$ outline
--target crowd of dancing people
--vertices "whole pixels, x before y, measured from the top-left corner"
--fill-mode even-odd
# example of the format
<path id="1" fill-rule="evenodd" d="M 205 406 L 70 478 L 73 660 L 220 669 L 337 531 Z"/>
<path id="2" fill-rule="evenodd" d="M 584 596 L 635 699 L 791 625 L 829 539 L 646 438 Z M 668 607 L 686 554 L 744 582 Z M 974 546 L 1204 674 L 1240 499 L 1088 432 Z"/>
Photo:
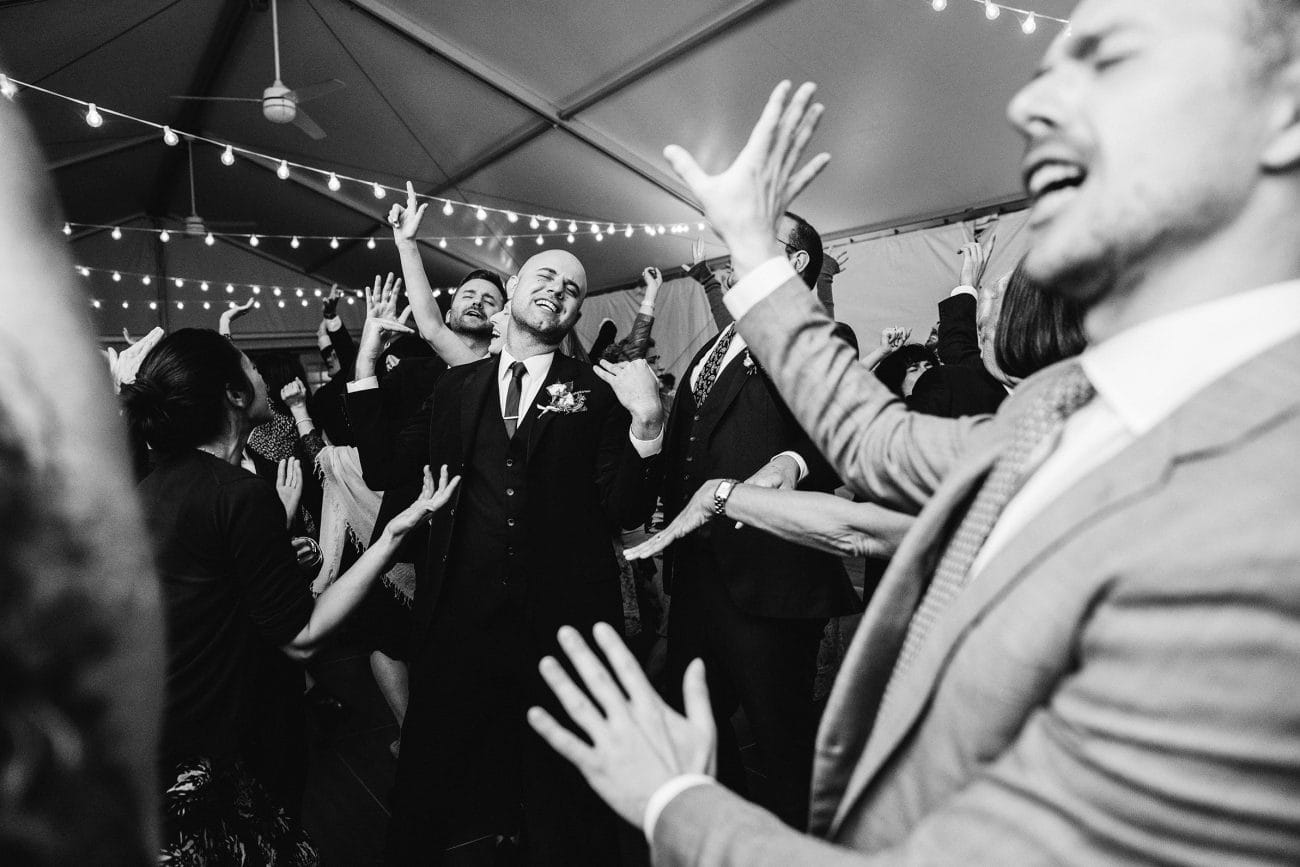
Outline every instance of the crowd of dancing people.
<path id="1" fill-rule="evenodd" d="M 1300 462 L 1300 265 L 1289 232 L 1300 219 L 1300 8 L 1272 0 L 1085 0 L 1009 113 L 1027 143 L 1030 251 L 1009 274 L 987 274 L 987 243 L 966 244 L 956 285 L 936 287 L 937 325 L 925 341 L 896 326 L 865 339 L 830 315 L 833 280 L 846 263 L 790 205 L 829 160 L 803 157 L 823 110 L 812 86 L 779 85 L 734 164 L 712 176 L 675 145 L 664 156 L 696 196 L 730 257 L 706 263 L 699 243 L 671 291 L 704 293 L 717 326 L 676 380 L 657 367 L 654 324 L 668 262 L 644 268 L 641 304 L 632 322 L 604 322 L 589 346 L 573 332 L 589 291 L 585 262 L 566 249 L 540 250 L 509 275 L 474 269 L 440 303 L 416 245 L 424 210 L 413 191 L 387 215 L 398 253 L 393 272 L 363 289 L 365 320 L 355 340 L 339 317 L 339 289 L 325 297 L 317 340 L 326 377 L 314 389 L 297 353 L 243 351 L 236 323 L 252 306 L 231 305 L 214 329 L 156 330 L 108 359 L 116 402 L 85 385 L 92 355 L 74 350 L 47 387 L 11 362 L 45 332 L 77 334 L 61 283 L 8 354 L 0 381 L 7 542 L 3 657 L 10 694 L 0 730 L 0 849 L 29 863 L 318 864 L 321 856 L 302 824 L 308 708 L 335 701 L 310 675 L 310 659 L 343 635 L 369 652 L 371 671 L 400 728 L 382 864 L 1292 864 L 1300 854 L 1300 708 L 1292 685 L 1300 659 Z M 0 178 L 16 205 L 0 216 L 30 248 L 12 256 L 5 301 L 40 267 L 42 188 L 22 159 Z M 0 132 L 31 152 L 17 118 L 0 111 Z M 74 417 L 110 427 L 124 419 L 127 447 Z M 836 623 L 859 614 L 851 643 L 833 641 Z M 862 587 L 849 581 L 848 558 L 867 561 Z M 827 699 L 818 684 L 828 664 L 839 672 Z M 740 718 L 755 748 L 741 758 Z"/>

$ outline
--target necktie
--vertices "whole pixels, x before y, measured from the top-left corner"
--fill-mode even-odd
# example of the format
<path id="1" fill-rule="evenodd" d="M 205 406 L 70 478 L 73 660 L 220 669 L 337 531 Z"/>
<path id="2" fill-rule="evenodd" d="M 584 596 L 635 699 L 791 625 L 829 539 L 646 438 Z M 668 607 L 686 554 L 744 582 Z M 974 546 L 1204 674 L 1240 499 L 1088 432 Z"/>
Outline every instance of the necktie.
<path id="1" fill-rule="evenodd" d="M 946 548 L 920 606 L 909 623 L 903 646 L 887 684 L 879 716 L 882 721 L 895 698 L 898 684 L 919 655 L 926 636 L 947 606 L 961 591 L 979 551 L 1006 505 L 1024 482 L 1055 448 L 1067 419 L 1091 400 L 1095 392 L 1080 364 L 1076 361 L 1062 369 L 1017 419 L 1012 441 L 998 458 Z"/>
<path id="2" fill-rule="evenodd" d="M 511 366 L 511 379 L 507 388 L 505 405 L 503 417 L 505 424 L 508 438 L 512 439 L 515 435 L 520 417 L 521 385 L 523 377 L 527 372 L 527 367 L 522 361 L 516 361 Z"/>
<path id="3" fill-rule="evenodd" d="M 718 376 L 724 358 L 730 345 L 735 332 L 735 327 L 733 323 L 726 328 L 707 357 L 698 377 L 692 393 L 697 407 L 703 404 Z"/>

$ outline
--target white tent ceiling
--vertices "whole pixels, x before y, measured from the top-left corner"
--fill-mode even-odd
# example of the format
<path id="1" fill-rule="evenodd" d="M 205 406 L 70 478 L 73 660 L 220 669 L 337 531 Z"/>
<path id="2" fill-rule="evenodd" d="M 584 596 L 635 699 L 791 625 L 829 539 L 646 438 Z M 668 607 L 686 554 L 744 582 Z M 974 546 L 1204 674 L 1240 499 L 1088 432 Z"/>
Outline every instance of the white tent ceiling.
<path id="1" fill-rule="evenodd" d="M 919 0 L 281 0 L 282 77 L 290 87 L 336 77 L 348 86 L 307 106 L 329 137 L 315 142 L 293 127 L 269 124 L 252 104 L 180 102 L 169 95 L 257 96 L 272 80 L 271 16 L 266 0 L 0 0 L 0 72 L 80 99 L 313 166 L 398 185 L 411 178 L 420 192 L 582 221 L 658 224 L 698 220 L 687 193 L 659 155 L 666 142 L 683 144 L 716 169 L 738 149 L 772 85 L 781 78 L 817 80 L 827 113 L 814 146 L 832 152 L 833 164 L 796 207 L 829 238 L 1018 199 L 1020 143 L 1004 119 L 1006 102 L 1031 73 L 1057 26 L 1046 22 L 1028 38 L 1010 13 L 990 24 L 978 2 L 954 0 L 939 14 Z M 25 90 L 19 97 L 47 152 L 67 218 L 84 224 L 179 218 L 189 212 L 186 148 L 168 148 L 147 128 L 112 117 L 100 130 L 87 127 L 77 106 Z M 336 193 L 300 173 L 282 182 L 270 168 L 244 159 L 227 169 L 211 146 L 194 147 L 198 210 L 208 221 L 246 224 L 260 234 L 387 235 L 382 220 L 388 204 L 353 184 Z M 312 282 L 357 286 L 397 264 L 390 245 L 304 243 L 298 250 L 268 239 L 258 250 L 212 259 L 213 277 L 253 283 L 284 266 Z M 483 246 L 464 240 L 425 246 L 425 263 L 435 284 L 452 284 L 472 265 L 510 273 L 535 246 L 531 238 L 506 247 L 505 234 L 526 228 L 493 216 L 485 226 L 462 208 L 449 218 L 430 208 L 428 234 L 485 235 Z M 689 237 L 638 234 L 599 242 L 582 232 L 575 247 L 597 289 L 627 284 L 649 263 L 669 269 L 688 257 Z M 78 261 L 101 268 L 139 268 L 140 251 L 118 263 L 112 245 L 76 240 Z M 275 323 L 279 333 L 311 330 L 315 307 Z M 1039 12 L 1067 18 L 1075 0 L 1024 0 Z M 204 268 L 202 250 L 183 255 L 186 270 Z"/>

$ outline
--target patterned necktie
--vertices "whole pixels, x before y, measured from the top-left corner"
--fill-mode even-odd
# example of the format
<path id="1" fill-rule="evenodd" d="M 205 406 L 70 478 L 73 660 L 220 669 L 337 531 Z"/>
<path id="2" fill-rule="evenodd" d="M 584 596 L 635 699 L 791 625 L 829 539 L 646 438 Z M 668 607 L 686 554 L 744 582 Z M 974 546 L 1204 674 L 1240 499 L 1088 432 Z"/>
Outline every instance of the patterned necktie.
<path id="1" fill-rule="evenodd" d="M 722 363 L 734 336 L 735 327 L 733 323 L 726 328 L 709 354 L 701 369 L 692 393 L 697 407 L 702 405 L 717 379 Z"/>
<path id="2" fill-rule="evenodd" d="M 888 681 L 878 719 L 884 719 L 899 683 L 919 655 L 926 637 L 950 602 L 959 595 L 981 548 L 1006 505 L 1028 477 L 1054 450 L 1067 419 L 1091 400 L 1096 393 L 1079 363 L 1074 361 L 1060 371 L 1052 382 L 1044 386 L 1036 400 L 1017 417 L 1014 438 L 995 463 L 947 546 L 921 604 L 910 620 L 902 649 Z"/>
<path id="3" fill-rule="evenodd" d="M 513 439 L 517 429 L 520 416 L 521 388 L 522 379 L 527 372 L 527 368 L 524 362 L 516 361 L 511 366 L 511 379 L 507 389 L 505 407 L 503 417 L 505 424 L 508 438 Z"/>

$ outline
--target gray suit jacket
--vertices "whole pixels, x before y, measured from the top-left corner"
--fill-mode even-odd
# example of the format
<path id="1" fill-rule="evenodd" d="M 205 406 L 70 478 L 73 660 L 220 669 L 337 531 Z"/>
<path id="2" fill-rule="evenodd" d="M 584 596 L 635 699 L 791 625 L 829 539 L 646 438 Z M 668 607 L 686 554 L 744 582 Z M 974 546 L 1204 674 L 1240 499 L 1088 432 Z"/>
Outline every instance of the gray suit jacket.
<path id="1" fill-rule="evenodd" d="M 848 651 L 818 735 L 809 838 L 717 786 L 691 789 L 669 804 L 656 828 L 653 850 L 656 864 L 800 865 L 879 864 L 1300 864 L 1300 459 L 1300 338 L 1289 339 L 1203 391 L 1158 427 L 1066 491 L 996 554 L 935 627 L 903 686 L 905 711 L 896 723 L 873 733 L 876 710 L 910 618 L 945 536 L 1010 433 L 1008 421 L 1045 381 L 1043 375 L 1027 380 L 995 417 L 949 420 L 910 415 L 830 336 L 833 324 L 799 282 L 783 286 L 740 321 L 740 330 L 814 440 L 856 492 L 896 509 L 925 508 L 891 564 Z"/>

